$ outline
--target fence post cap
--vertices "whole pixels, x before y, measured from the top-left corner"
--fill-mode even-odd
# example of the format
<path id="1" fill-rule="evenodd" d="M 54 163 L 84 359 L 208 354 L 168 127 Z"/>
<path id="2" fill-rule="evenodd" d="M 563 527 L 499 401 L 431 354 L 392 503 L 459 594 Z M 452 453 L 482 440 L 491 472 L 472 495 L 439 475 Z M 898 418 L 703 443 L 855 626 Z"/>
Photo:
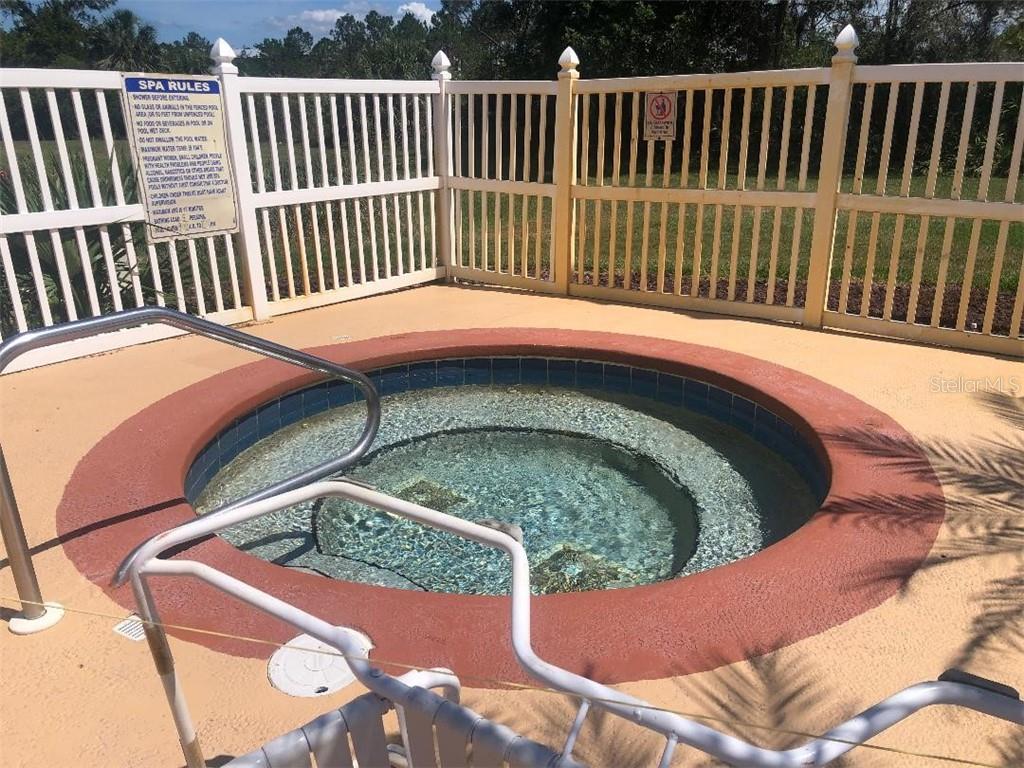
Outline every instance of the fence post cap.
<path id="1" fill-rule="evenodd" d="M 212 44 L 210 51 L 210 56 L 213 61 L 219 64 L 224 63 L 231 63 L 237 56 L 236 52 L 224 38 L 220 37 Z"/>
<path id="2" fill-rule="evenodd" d="M 443 50 L 439 50 L 433 58 L 431 63 L 435 73 L 432 75 L 432 79 L 444 79 L 446 80 L 451 78 L 450 70 L 451 62 Z"/>
<path id="3" fill-rule="evenodd" d="M 579 57 L 571 46 L 567 46 L 562 53 L 559 59 L 559 63 L 561 70 L 559 73 L 559 78 L 568 77 L 578 77 L 579 73 L 575 70 L 580 63 Z"/>
<path id="4" fill-rule="evenodd" d="M 237 56 L 236 52 L 224 38 L 219 37 L 212 45 L 210 51 L 210 58 L 215 64 L 213 70 L 216 74 L 238 72 L 237 67 L 232 64 L 233 61 Z"/>
<path id="5" fill-rule="evenodd" d="M 853 26 L 849 24 L 843 28 L 835 39 L 834 44 L 838 51 L 833 58 L 833 61 L 856 60 L 854 49 L 859 46 L 859 39 Z"/>

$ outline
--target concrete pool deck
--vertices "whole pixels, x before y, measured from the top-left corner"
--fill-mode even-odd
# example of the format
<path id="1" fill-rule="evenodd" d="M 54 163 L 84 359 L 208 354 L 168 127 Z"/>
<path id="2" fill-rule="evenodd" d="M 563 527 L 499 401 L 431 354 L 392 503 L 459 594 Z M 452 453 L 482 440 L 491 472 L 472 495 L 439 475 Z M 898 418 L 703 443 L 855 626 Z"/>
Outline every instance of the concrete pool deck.
<path id="1" fill-rule="evenodd" d="M 924 564 L 892 598 L 852 619 L 767 655 L 696 674 L 621 684 L 622 688 L 664 707 L 742 722 L 729 730 L 757 743 L 780 748 L 804 739 L 776 731 L 818 733 L 907 684 L 934 678 L 950 665 L 1024 689 L 1022 642 L 1024 478 L 1024 364 L 988 356 L 734 319 L 467 287 L 431 286 L 290 315 L 246 329 L 298 348 L 316 347 L 414 331 L 498 327 L 558 328 L 622 333 L 713 346 L 789 367 L 843 390 L 893 418 L 925 448 L 947 501 L 946 520 Z M 108 574 L 79 572 L 58 540 L 54 511 L 77 464 L 102 438 L 131 416 L 180 389 L 253 360 L 250 354 L 200 339 L 179 338 L 3 377 L 0 432 L 45 597 L 73 609 L 54 630 L 23 639 L 0 631 L 0 759 L 6 765 L 178 765 L 183 761 L 146 646 L 114 635 L 110 627 L 128 612 L 94 585 Z M 207 757 L 238 754 L 356 695 L 355 686 L 323 699 L 292 699 L 269 687 L 264 660 L 229 656 L 183 640 L 171 641 Z M 871 742 L 881 747 L 1009 766 L 1024 753 L 1022 729 L 948 707 L 920 713 Z M 466 677 L 465 701 L 483 713 L 553 745 L 563 740 L 573 706 L 561 696 L 537 692 L 478 688 Z M 594 717 L 581 738 L 579 754 L 596 766 L 640 766 L 656 761 L 659 740 L 631 725 Z M 853 766 L 944 765 L 945 761 L 860 748 L 845 763 Z M 7 563 L 0 570 L 2 605 L 16 593 Z M 713 764 L 690 750 L 678 750 L 676 765 Z M 121 468 L 114 465 L 102 480 L 116 486 Z M 865 447 L 901 456 L 901 445 Z M 111 508 L 112 527 L 129 510 Z M 908 516 L 914 514 L 914 498 L 907 496 Z"/>

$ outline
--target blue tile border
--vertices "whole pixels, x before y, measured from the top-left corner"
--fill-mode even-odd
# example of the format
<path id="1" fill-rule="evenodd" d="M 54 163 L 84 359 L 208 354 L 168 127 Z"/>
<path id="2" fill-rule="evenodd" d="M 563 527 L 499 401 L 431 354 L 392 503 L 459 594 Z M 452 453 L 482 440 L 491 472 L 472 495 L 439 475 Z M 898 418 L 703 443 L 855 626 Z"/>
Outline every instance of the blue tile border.
<path id="1" fill-rule="evenodd" d="M 658 373 L 657 395 L 656 396 L 658 400 L 667 404 L 681 407 L 683 403 L 684 386 L 685 378 L 675 375 L 662 373 Z"/>
<path id="2" fill-rule="evenodd" d="M 504 356 L 436 360 L 397 365 L 371 371 L 367 374 L 384 397 L 410 390 L 469 385 L 488 386 L 528 385 L 557 387 L 635 396 L 686 409 L 740 430 L 790 462 L 821 501 L 828 490 L 828 474 L 809 442 L 786 420 L 756 402 L 701 380 L 620 364 L 558 358 Z M 185 477 L 185 496 L 192 502 L 218 471 L 254 443 L 277 430 L 327 410 L 363 399 L 358 389 L 346 382 L 333 380 L 282 395 L 230 423 L 198 453 Z"/>
<path id="3" fill-rule="evenodd" d="M 659 373 L 652 370 L 632 368 L 631 371 L 631 377 L 630 392 L 634 395 L 654 399 L 658 397 Z"/>
<path id="4" fill-rule="evenodd" d="M 465 383 L 465 360 L 456 359 L 454 360 L 443 360 L 437 361 L 437 371 L 436 376 L 437 386 L 458 386 Z"/>
<path id="5" fill-rule="evenodd" d="M 576 388 L 583 389 L 600 390 L 604 388 L 604 364 L 599 362 L 584 361 L 582 360 L 576 362 Z"/>
<path id="6" fill-rule="evenodd" d="M 516 357 L 512 358 L 492 358 L 491 367 L 493 384 L 498 385 L 516 385 L 521 384 L 521 358 Z"/>
<path id="7" fill-rule="evenodd" d="M 492 368 L 493 358 L 469 358 L 464 361 L 465 375 L 464 384 L 469 385 L 482 385 L 484 386 L 492 384 Z"/>
<path id="8" fill-rule="evenodd" d="M 433 388 L 438 386 L 438 365 L 437 361 L 430 361 L 428 362 L 411 364 L 409 367 L 409 390 L 415 390 Z"/>
<path id="9" fill-rule="evenodd" d="M 549 360 L 545 358 L 522 358 L 520 366 L 522 384 L 541 386 L 546 386 L 549 382 L 548 374 L 549 366 Z"/>
<path id="10" fill-rule="evenodd" d="M 548 370 L 548 382 L 550 386 L 554 386 L 575 388 L 576 384 L 576 379 L 577 361 L 573 360 L 559 359 L 550 359 L 547 366 Z"/>

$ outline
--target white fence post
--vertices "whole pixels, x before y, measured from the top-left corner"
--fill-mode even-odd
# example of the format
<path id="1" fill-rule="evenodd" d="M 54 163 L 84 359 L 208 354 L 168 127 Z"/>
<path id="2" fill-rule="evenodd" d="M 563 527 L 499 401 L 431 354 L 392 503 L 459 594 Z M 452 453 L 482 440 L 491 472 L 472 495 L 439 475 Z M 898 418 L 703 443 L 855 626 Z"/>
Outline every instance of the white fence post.
<path id="1" fill-rule="evenodd" d="M 576 176 L 576 98 L 573 87 L 580 74 L 576 69 L 580 61 L 572 47 L 566 47 L 559 60 L 560 67 L 556 111 L 553 180 L 556 187 L 553 208 L 554 245 L 551 262 L 552 278 L 560 293 L 569 294 L 569 277 L 572 271 L 574 243 L 574 209 L 572 189 Z"/>
<path id="2" fill-rule="evenodd" d="M 215 64 L 210 71 L 220 79 L 225 112 L 228 143 L 236 190 L 240 230 L 236 241 L 244 273 L 246 298 L 256 321 L 270 317 L 264 270 L 262 261 L 252 181 L 249 164 L 241 97 L 237 84 L 238 69 L 232 62 L 237 54 L 223 38 L 218 38 L 211 48 L 210 55 Z"/>
<path id="3" fill-rule="evenodd" d="M 852 89 L 853 68 L 857 59 L 854 50 L 860 42 L 852 25 L 847 25 L 839 34 L 834 42 L 838 52 L 833 56 L 829 80 L 829 89 L 819 168 L 814 224 L 810 255 L 803 320 L 805 327 L 821 328 L 826 304 L 837 214 L 836 202 L 841 180 Z"/>
<path id="4" fill-rule="evenodd" d="M 451 217 L 451 191 L 449 187 L 449 178 L 451 174 L 450 129 L 450 113 L 447 97 L 447 82 L 451 79 L 450 66 L 451 62 L 443 51 L 438 51 L 432 61 L 434 72 L 431 77 L 438 82 L 439 90 L 434 96 L 433 121 L 435 166 L 435 171 L 439 178 L 437 217 L 434 223 L 435 236 L 437 240 L 439 260 L 446 270 L 447 277 L 451 278 L 452 255 L 451 248 L 453 225 Z"/>

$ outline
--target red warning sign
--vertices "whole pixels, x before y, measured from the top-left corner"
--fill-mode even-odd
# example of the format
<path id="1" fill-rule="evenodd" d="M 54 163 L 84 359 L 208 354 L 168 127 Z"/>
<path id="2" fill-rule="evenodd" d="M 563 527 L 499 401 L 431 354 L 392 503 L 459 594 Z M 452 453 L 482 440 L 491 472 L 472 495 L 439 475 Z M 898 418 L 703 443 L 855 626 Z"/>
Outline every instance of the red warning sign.
<path id="1" fill-rule="evenodd" d="M 676 139 L 677 105 L 677 92 L 646 92 L 645 122 L 644 139 L 672 141 Z"/>

